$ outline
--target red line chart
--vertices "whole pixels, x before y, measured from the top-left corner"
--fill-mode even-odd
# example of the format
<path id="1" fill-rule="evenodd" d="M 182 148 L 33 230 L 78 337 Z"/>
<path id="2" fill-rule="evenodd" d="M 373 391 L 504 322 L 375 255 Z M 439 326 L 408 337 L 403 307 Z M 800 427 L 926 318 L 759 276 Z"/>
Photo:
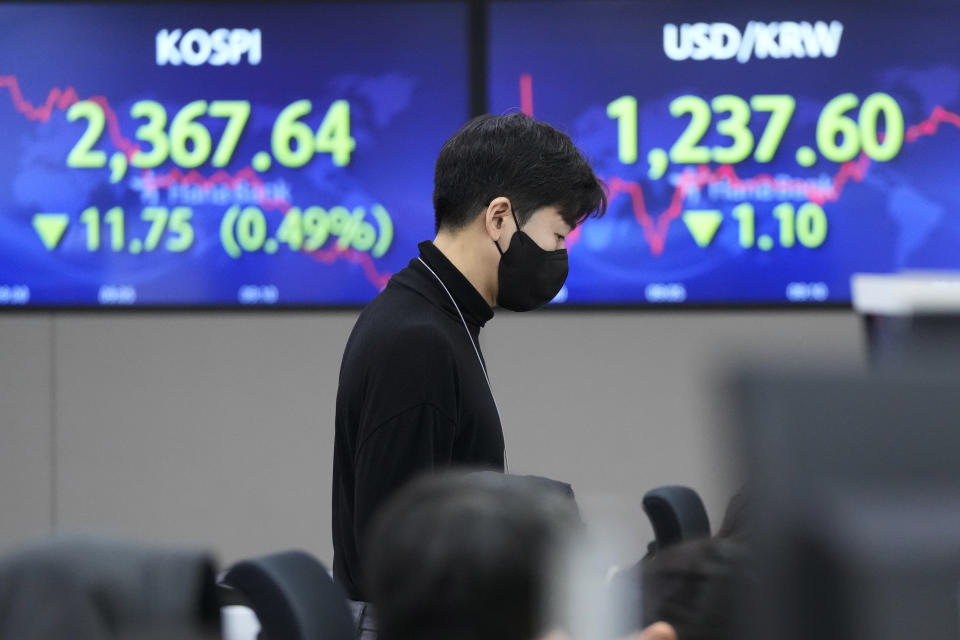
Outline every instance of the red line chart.
<path id="1" fill-rule="evenodd" d="M 712 184 L 727 182 L 732 188 L 747 191 L 754 191 L 766 186 L 776 190 L 803 192 L 809 201 L 821 205 L 839 200 L 846 186 L 853 182 L 863 182 L 873 161 L 862 151 L 858 158 L 841 164 L 828 187 L 824 187 L 801 179 L 781 179 L 765 173 L 746 179 L 740 177 L 732 165 L 721 165 L 712 170 L 708 165 L 700 165 L 695 169 L 687 169 L 681 173 L 668 207 L 658 215 L 651 215 L 648 211 L 640 183 L 613 177 L 607 178 L 608 197 L 611 202 L 621 194 L 629 195 L 634 216 L 642 228 L 653 256 L 662 256 L 668 231 L 672 222 L 682 215 L 684 202 L 690 193 Z M 960 128 L 960 115 L 949 111 L 941 106 L 935 106 L 928 119 L 908 128 L 904 135 L 905 141 L 912 143 L 923 137 L 935 135 L 943 123 Z"/>
<path id="2" fill-rule="evenodd" d="M 166 173 L 156 174 L 147 170 L 141 170 L 141 178 L 145 184 L 157 188 L 166 188 L 173 185 L 195 185 L 206 191 L 221 183 L 234 187 L 245 181 L 256 194 L 258 205 L 265 210 L 272 209 L 285 214 L 293 205 L 282 198 L 267 198 L 265 184 L 251 166 L 240 168 L 234 175 L 221 170 L 208 177 L 194 170 L 185 173 L 175 168 Z M 7 90 L 15 110 L 31 121 L 48 122 L 54 110 L 64 111 L 81 99 L 73 87 L 51 89 L 46 98 L 39 106 L 34 106 L 23 96 L 17 78 L 12 75 L 0 75 L 0 87 Z M 330 249 L 304 252 L 319 263 L 330 264 L 341 259 L 361 267 L 367 280 L 380 290 L 384 287 L 392 274 L 379 271 L 373 259 L 369 254 L 352 249 L 340 250 L 335 246 Z M 116 113 L 104 96 L 92 96 L 86 99 L 97 103 L 104 111 L 109 138 L 114 147 L 129 157 L 139 150 L 139 146 L 122 135 Z"/>
<path id="3" fill-rule="evenodd" d="M 521 108 L 521 112 L 532 118 L 534 116 L 533 103 L 532 75 L 527 73 L 520 76 L 520 86 Z"/>

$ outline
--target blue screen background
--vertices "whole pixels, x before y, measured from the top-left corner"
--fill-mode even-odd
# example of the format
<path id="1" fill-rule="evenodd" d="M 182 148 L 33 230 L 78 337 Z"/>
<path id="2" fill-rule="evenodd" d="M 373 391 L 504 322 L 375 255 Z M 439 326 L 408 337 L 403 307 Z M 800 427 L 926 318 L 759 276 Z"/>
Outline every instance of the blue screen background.
<path id="1" fill-rule="evenodd" d="M 124 303 L 149 306 L 232 306 L 247 303 L 306 306 L 364 305 L 416 252 L 416 242 L 432 237 L 432 167 L 441 143 L 469 117 L 467 12 L 464 3 L 325 3 L 317 5 L 177 5 L 9 4 L 0 9 L 0 305 L 93 306 L 106 302 L 104 288 L 136 292 Z M 503 113 L 521 108 L 520 78 L 529 78 L 534 116 L 568 132 L 610 187 L 610 210 L 603 219 L 588 221 L 569 241 L 571 269 L 557 305 L 848 303 L 851 273 L 960 268 L 960 185 L 960 40 L 954 34 L 960 8 L 901 3 L 857 5 L 739 3 L 736 7 L 662 0 L 489 3 L 487 86 L 490 112 Z M 170 160 L 152 170 L 129 169 L 122 180 L 111 184 L 109 168 L 68 168 L 65 160 L 86 129 L 86 120 L 66 121 L 72 101 L 94 99 L 108 110 L 108 125 L 93 148 L 110 154 L 136 143 L 135 132 L 145 120 L 131 118 L 130 109 L 137 101 L 154 100 L 164 105 L 170 122 L 181 107 L 194 100 L 247 100 L 251 117 L 228 167 L 178 168 Z M 647 152 L 672 147 L 690 119 L 670 116 L 668 104 L 682 94 L 709 99 L 721 95 L 790 94 L 797 108 L 772 163 L 760 164 L 750 158 L 733 166 L 672 164 L 662 178 L 648 178 Z M 289 207 L 363 208 L 371 225 L 373 205 L 381 205 L 392 221 L 393 240 L 385 254 L 337 248 L 334 236 L 317 251 L 253 251 L 231 258 L 219 238 L 220 220 L 233 201 L 210 195 L 225 185 L 264 190 L 255 198 L 273 238 Z M 842 21 L 844 32 L 835 58 L 673 61 L 664 54 L 663 24 L 725 22 L 742 29 L 749 21 Z M 850 91 L 861 99 L 879 91 L 894 96 L 914 134 L 889 163 L 860 158 L 842 165 L 821 158 L 809 169 L 796 163 L 795 149 L 812 146 L 819 113 L 831 98 Z M 306 97 L 315 105 L 304 121 L 315 131 L 328 104 L 348 100 L 355 148 L 347 167 L 335 166 L 329 154 L 319 153 L 302 168 L 250 169 L 255 153 L 269 149 L 271 129 L 281 108 Z M 764 184 L 796 181 L 821 190 L 830 230 L 820 247 L 742 247 L 733 209 L 742 202 L 756 206 L 756 238 L 779 234 L 773 208 L 784 201 L 799 208 L 809 197 L 771 194 Z M 159 29 L 260 28 L 263 56 L 259 65 L 157 66 L 154 43 Z M 163 249 L 136 254 L 128 249 L 131 238 L 145 239 L 150 225 L 139 216 L 144 206 L 190 206 L 195 240 L 183 254 Z M 638 163 L 623 164 L 617 158 L 617 122 L 605 113 L 609 102 L 626 94 L 638 98 Z M 81 211 L 96 206 L 101 216 L 117 205 L 124 209 L 127 243 L 122 251 L 109 249 L 110 227 L 101 220 L 101 248 L 91 252 Z M 698 247 L 681 218 L 684 210 L 722 210 L 723 220 L 709 247 Z M 31 223 L 35 213 L 67 213 L 71 223 L 55 248 L 47 250 Z M 716 129 L 717 113 L 701 143 L 709 147 L 729 143 Z M 226 120 L 202 117 L 216 144 Z M 768 116 L 754 113 L 749 129 L 759 139 Z"/>
<path id="2" fill-rule="evenodd" d="M 237 306 L 243 289 L 255 292 L 245 301 L 289 305 L 350 305 L 367 303 L 416 252 L 416 242 L 433 237 L 432 194 L 433 163 L 443 141 L 468 118 L 466 10 L 462 3 L 332 3 L 285 5 L 0 5 L 0 83 L 0 148 L 0 301 L 43 306 L 97 306 L 104 285 L 133 289 L 137 306 Z M 129 116 L 133 103 L 153 99 L 166 107 L 169 123 L 180 108 L 194 100 L 248 100 L 252 114 L 229 165 L 220 173 L 208 162 L 192 171 L 167 162 L 149 171 L 131 167 L 120 182 L 111 184 L 109 169 L 68 168 L 65 159 L 86 129 L 86 120 L 67 121 L 66 110 L 71 101 L 100 97 L 117 118 L 114 132 L 110 120 L 94 148 L 110 155 L 146 121 Z M 238 184 L 247 175 L 246 186 L 266 185 L 257 200 L 273 236 L 289 206 L 364 207 L 368 214 L 375 203 L 383 206 L 392 220 L 395 238 L 382 257 L 351 249 L 338 252 L 333 239 L 312 253 L 282 247 L 271 255 L 261 251 L 230 258 L 219 240 L 219 221 L 232 202 L 191 204 L 167 188 L 145 193 L 143 185 L 150 177 L 175 184 Z M 342 98 L 351 104 L 351 134 L 357 144 L 347 167 L 334 166 L 330 154 L 318 153 L 307 165 L 294 169 L 274 164 L 262 174 L 249 170 L 253 155 L 270 147 L 271 128 L 281 108 L 305 97 L 313 102 L 313 112 L 303 119 L 315 132 L 329 104 Z M 160 249 L 150 252 L 87 250 L 86 229 L 78 217 L 86 207 L 124 207 L 128 237 L 144 238 L 150 225 L 139 217 L 144 205 L 174 206 L 191 205 L 196 242 L 182 254 Z M 154 39 L 160 29 L 237 28 L 262 30 L 262 60 L 258 65 L 190 66 L 157 66 Z M 55 250 L 47 251 L 31 223 L 34 213 L 69 213 L 71 223 Z M 204 119 L 216 146 L 226 119 Z M 108 244 L 109 228 L 102 224 L 103 245 Z"/>
<path id="3" fill-rule="evenodd" d="M 567 131 L 610 186 L 634 184 L 641 191 L 650 229 L 645 233 L 634 199 L 622 189 L 614 189 L 606 217 L 588 221 L 570 244 L 570 276 L 557 304 L 645 304 L 649 302 L 776 304 L 795 302 L 847 303 L 850 299 L 849 277 L 854 272 L 890 272 L 905 269 L 956 269 L 960 267 L 960 132 L 960 43 L 956 35 L 960 9 L 902 3 L 899 9 L 880 3 L 872 7 L 797 3 L 687 3 L 646 0 L 642 2 L 495 2 L 491 6 L 488 87 L 492 113 L 521 109 L 520 77 L 529 74 L 534 116 Z M 754 188 L 730 200 L 715 191 L 730 185 L 715 163 L 702 167 L 673 165 L 658 181 L 647 178 L 647 152 L 654 148 L 670 149 L 690 119 L 671 117 L 667 106 L 676 97 L 690 93 L 708 100 L 717 95 L 789 94 L 796 98 L 796 111 L 773 162 L 762 165 L 749 158 L 733 167 L 741 181 L 764 175 L 832 184 L 843 168 L 822 158 L 812 167 L 802 168 L 794 158 L 800 145 L 815 146 L 815 130 L 820 111 L 831 98 L 849 91 L 862 99 L 875 92 L 887 92 L 899 102 L 907 128 L 928 120 L 937 106 L 953 114 L 954 122 L 943 122 L 935 132 L 904 143 L 902 151 L 890 162 L 865 162 L 862 174 L 846 181 L 822 204 L 830 225 L 826 241 L 819 248 L 742 248 L 731 211 L 738 202 L 755 204 L 757 233 L 776 237 L 778 226 L 770 211 L 781 201 L 800 206 L 806 199 L 774 198 Z M 666 23 L 726 22 L 743 29 L 749 21 L 841 21 L 844 28 L 837 56 L 832 58 L 677 61 L 664 55 L 663 28 Z M 699 248 L 681 218 L 665 219 L 682 173 L 702 170 L 714 177 L 700 189 L 685 189 L 680 195 L 683 209 L 720 209 L 725 215 L 710 246 Z M 638 98 L 639 163 L 623 165 L 617 156 L 617 122 L 606 115 L 607 103 L 626 94 Z M 701 144 L 728 145 L 715 129 L 716 116 Z M 752 118 L 750 129 L 758 140 L 768 117 L 763 113 Z"/>

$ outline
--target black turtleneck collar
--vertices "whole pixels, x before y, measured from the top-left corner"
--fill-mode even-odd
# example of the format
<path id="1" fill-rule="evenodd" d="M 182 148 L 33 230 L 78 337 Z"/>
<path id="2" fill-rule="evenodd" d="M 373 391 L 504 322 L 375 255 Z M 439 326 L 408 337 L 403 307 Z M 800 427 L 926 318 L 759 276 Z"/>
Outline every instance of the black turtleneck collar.
<path id="1" fill-rule="evenodd" d="M 494 316 L 493 310 L 483 297 L 469 281 L 431 241 L 424 241 L 419 244 L 420 257 L 442 281 L 453 297 L 468 323 L 481 328 Z M 451 308 L 449 297 L 434 277 L 416 257 L 409 264 L 408 268 L 394 276 L 398 282 L 414 289 L 442 308 L 447 309 L 456 316 L 456 311 Z M 402 276 L 404 271 L 412 271 L 419 276 L 416 282 Z"/>

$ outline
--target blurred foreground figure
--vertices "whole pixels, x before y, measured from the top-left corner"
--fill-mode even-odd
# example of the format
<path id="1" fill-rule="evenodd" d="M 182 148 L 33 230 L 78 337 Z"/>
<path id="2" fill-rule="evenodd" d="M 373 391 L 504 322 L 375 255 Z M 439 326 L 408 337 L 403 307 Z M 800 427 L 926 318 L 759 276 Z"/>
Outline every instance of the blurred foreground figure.
<path id="1" fill-rule="evenodd" d="M 738 595 L 746 579 L 744 554 L 741 545 L 729 539 L 711 538 L 681 544 L 664 550 L 643 566 L 642 601 L 644 625 L 659 624 L 659 640 L 734 640 L 739 637 Z"/>
<path id="2" fill-rule="evenodd" d="M 602 568 L 578 564 L 587 537 L 569 486 L 538 478 L 484 474 L 427 476 L 400 491 L 376 517 L 366 548 L 366 586 L 377 609 L 379 640 L 567 640 L 575 607 L 596 605 L 595 597 L 605 596 L 600 590 L 585 593 L 582 601 L 571 602 L 564 597 L 571 592 L 567 579 L 582 580 L 587 586 L 603 575 Z M 676 640 L 672 626 L 660 623 L 651 625 L 635 637 L 644 640 Z M 589 575 L 569 569 L 582 566 Z"/>
<path id="3" fill-rule="evenodd" d="M 45 539 L 0 558 L 0 640 L 196 640 L 219 637 L 220 611 L 216 596 L 214 564 L 211 557 L 202 552 L 149 548 L 110 539 L 70 536 Z"/>
<path id="4" fill-rule="evenodd" d="M 870 372 L 837 370 L 824 366 L 790 371 L 783 367 L 747 370 L 730 381 L 735 410 L 730 416 L 735 441 L 740 443 L 743 471 L 751 489 L 750 519 L 754 541 L 751 549 L 759 586 L 744 593 L 747 612 L 742 640 L 899 640 L 906 637 L 927 640 L 955 640 L 959 637 L 958 594 L 960 575 L 960 382 L 947 335 L 960 328 L 960 324 L 944 316 L 934 323 L 911 323 L 895 357 Z M 943 353 L 931 358 L 936 336 L 940 336 Z"/>
<path id="5" fill-rule="evenodd" d="M 368 539 L 365 576 L 377 613 L 380 640 L 534 640 L 556 625 L 556 621 L 547 618 L 546 600 L 554 562 L 582 527 L 573 500 L 559 492 L 547 490 L 524 478 L 502 476 L 496 481 L 481 475 L 438 475 L 416 481 L 398 493 L 377 516 Z"/>

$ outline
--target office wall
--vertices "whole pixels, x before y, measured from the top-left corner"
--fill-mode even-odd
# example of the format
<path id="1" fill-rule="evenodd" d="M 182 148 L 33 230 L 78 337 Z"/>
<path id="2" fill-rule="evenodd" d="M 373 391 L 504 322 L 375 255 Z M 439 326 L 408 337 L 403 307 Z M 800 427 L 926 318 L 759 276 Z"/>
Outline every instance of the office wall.
<path id="1" fill-rule="evenodd" d="M 289 547 L 306 548 L 328 562 L 332 556 L 329 527 L 332 427 L 339 360 L 355 311 L 305 313 L 22 314 L 0 317 L 0 550 L 39 532 L 54 530 L 104 531 L 153 541 L 209 546 L 227 563 L 241 556 Z M 625 556 L 638 552 L 651 535 L 638 504 L 643 491 L 660 484 L 684 483 L 699 489 L 716 523 L 737 481 L 725 462 L 714 378 L 730 359 L 760 359 L 787 364 L 821 357 L 855 366 L 864 359 L 859 320 L 850 312 L 623 312 L 497 313 L 482 338 L 505 428 L 511 471 L 557 477 L 571 482 L 588 508 L 619 513 L 632 537 Z"/>
<path id="2" fill-rule="evenodd" d="M 55 509 L 54 504 L 52 452 L 54 440 L 53 408 L 56 400 L 53 388 L 53 317 L 43 314 L 0 316 L 0 550 L 11 542 L 47 531 L 52 527 Z"/>

